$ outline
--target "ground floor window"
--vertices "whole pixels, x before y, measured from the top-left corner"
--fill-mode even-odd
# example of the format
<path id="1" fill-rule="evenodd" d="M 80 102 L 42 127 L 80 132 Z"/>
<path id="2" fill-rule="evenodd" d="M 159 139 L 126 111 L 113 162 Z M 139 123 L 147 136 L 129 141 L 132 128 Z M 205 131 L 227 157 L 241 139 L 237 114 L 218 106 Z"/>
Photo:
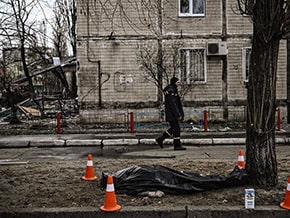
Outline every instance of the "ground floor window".
<path id="1" fill-rule="evenodd" d="M 180 78 L 182 83 L 187 85 L 199 83 L 205 83 L 206 81 L 206 60 L 205 49 L 203 48 L 197 48 L 189 49 L 191 48 L 187 48 L 185 49 L 181 49 L 179 50 L 180 60 Z"/>
<path id="2" fill-rule="evenodd" d="M 244 49 L 243 47 L 242 54 L 242 63 L 243 79 L 244 83 L 247 83 L 248 81 L 249 72 L 250 66 L 250 61 L 251 51 L 251 47 L 245 47 Z"/>

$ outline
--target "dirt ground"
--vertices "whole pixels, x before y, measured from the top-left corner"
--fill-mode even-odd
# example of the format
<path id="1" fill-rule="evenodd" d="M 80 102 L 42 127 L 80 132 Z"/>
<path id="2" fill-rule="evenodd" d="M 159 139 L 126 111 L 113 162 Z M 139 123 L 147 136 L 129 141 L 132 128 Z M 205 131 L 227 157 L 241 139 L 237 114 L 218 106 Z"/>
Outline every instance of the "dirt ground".
<path id="1" fill-rule="evenodd" d="M 151 159 L 130 159 L 112 157 L 108 158 L 94 158 L 94 166 L 95 174 L 98 178 L 93 181 L 85 181 L 80 178 L 85 175 L 86 165 L 86 158 L 79 160 L 54 160 L 45 158 L 21 163 L 9 164 L 0 164 L 0 210 L 14 210 L 18 208 L 49 208 L 72 207 L 94 207 L 98 208 L 104 204 L 105 190 L 100 189 L 100 180 L 102 172 L 109 173 L 113 173 L 128 167 L 141 164 L 146 165 L 159 164 L 177 170 L 181 170 L 209 175 L 226 175 L 232 171 L 236 165 L 236 161 L 222 160 L 217 160 L 211 161 L 204 159 L 196 160 L 198 159 L 191 160 L 187 159 L 179 160 L 167 158 Z M 262 205 L 278 206 L 284 200 L 287 183 L 287 179 L 290 172 L 290 163 L 289 159 L 278 159 L 278 185 L 269 190 L 248 186 L 242 186 L 225 188 L 186 195 L 168 195 L 158 198 L 143 196 L 133 196 L 116 193 L 117 202 L 124 208 L 127 206 L 184 206 L 189 205 L 200 206 L 198 205 L 216 207 L 221 206 L 237 206 L 244 207 L 244 190 L 247 188 L 255 188 L 256 195 L 255 202 L 257 206 Z M 38 133 L 55 133 L 55 123 L 51 124 L 50 121 L 44 129 L 37 121 L 29 125 L 25 123 L 19 125 L 0 128 L 1 135 L 34 134 L 34 131 Z M 70 128 L 66 127 L 65 132 L 70 133 L 81 133 L 84 131 L 88 134 L 88 127 L 81 128 L 70 132 Z M 102 131 L 102 129 L 92 128 L 95 131 Z"/>
<path id="2" fill-rule="evenodd" d="M 73 160 L 67 161 L 60 160 L 56 161 L 46 160 L 33 161 L 28 163 L 20 163 L 16 164 L 0 165 L 0 171 L 1 175 L 0 184 L 0 209 L 33 208 L 74 207 L 99 207 L 104 204 L 105 190 L 100 189 L 100 180 L 102 172 L 113 173 L 124 168 L 141 164 L 159 164 L 173 169 L 206 174 L 210 175 L 214 174 L 225 175 L 232 171 L 236 163 L 232 161 L 226 161 L 186 160 L 177 162 L 173 159 L 160 159 L 156 160 L 146 159 L 119 159 L 112 158 L 108 159 L 99 159 L 94 162 L 95 175 L 99 178 L 93 181 L 85 181 L 80 178 L 85 175 L 86 166 L 83 161 L 77 161 Z M 256 194 L 256 205 L 278 205 L 284 200 L 290 166 L 290 163 L 288 159 L 278 161 L 279 177 L 279 184 L 270 190 L 259 189 L 254 187 L 244 186 L 234 187 L 202 192 L 188 195 L 168 195 L 158 198 L 139 196 L 131 196 L 116 193 L 117 202 L 123 207 L 130 206 L 162 206 L 209 205 L 213 207 L 221 205 L 226 206 L 239 206 L 244 207 L 244 188 L 255 188 Z"/>

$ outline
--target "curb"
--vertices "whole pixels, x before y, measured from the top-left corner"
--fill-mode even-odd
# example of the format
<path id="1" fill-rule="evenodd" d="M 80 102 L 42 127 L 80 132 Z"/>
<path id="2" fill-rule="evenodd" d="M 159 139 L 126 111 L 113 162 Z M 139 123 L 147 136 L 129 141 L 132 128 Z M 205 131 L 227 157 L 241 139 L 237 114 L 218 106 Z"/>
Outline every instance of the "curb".
<path id="1" fill-rule="evenodd" d="M 189 206 L 172 208 L 172 207 L 138 207 L 126 206 L 122 207 L 120 211 L 108 213 L 103 212 L 99 210 L 99 207 L 77 208 L 32 208 L 22 209 L 20 208 L 14 211 L 4 211 L 0 212 L 0 217 L 10 218 L 31 217 L 38 217 L 47 218 L 51 217 L 58 218 L 93 218 L 97 217 L 99 218 L 112 217 L 125 218 L 130 217 L 134 218 L 163 217 L 169 218 L 184 217 L 193 217 L 197 218 L 210 217 L 220 218 L 225 217 L 254 218 L 260 217 L 267 218 L 289 218 L 289 211 L 282 209 L 277 206 L 258 206 L 254 209 L 248 209 L 238 206 L 220 206 Z"/>
<path id="2" fill-rule="evenodd" d="M 130 138 L 106 139 L 58 139 L 50 137 L 46 138 L 35 138 L 33 137 L 21 139 L 17 138 L 8 137 L 0 139 L 0 148 L 14 148 L 37 147 L 57 147 L 88 146 L 102 146 L 100 147 L 109 146 L 148 145 L 156 145 L 155 139 L 147 138 L 134 139 Z M 204 145 L 210 146 L 219 145 L 245 145 L 247 139 L 243 138 L 198 138 L 190 139 L 186 138 L 181 140 L 182 144 L 187 145 L 197 146 Z M 290 144 L 290 138 L 283 137 L 281 138 L 276 138 L 276 144 Z M 172 139 L 166 139 L 163 144 L 172 144 Z"/>
<path id="3" fill-rule="evenodd" d="M 64 145 L 69 147 L 76 146 L 100 146 L 102 144 L 102 140 L 100 139 L 95 139 L 97 140 L 91 139 L 81 139 L 83 140 L 79 139 L 80 140 L 76 139 L 74 139 L 76 140 L 64 140 Z"/>

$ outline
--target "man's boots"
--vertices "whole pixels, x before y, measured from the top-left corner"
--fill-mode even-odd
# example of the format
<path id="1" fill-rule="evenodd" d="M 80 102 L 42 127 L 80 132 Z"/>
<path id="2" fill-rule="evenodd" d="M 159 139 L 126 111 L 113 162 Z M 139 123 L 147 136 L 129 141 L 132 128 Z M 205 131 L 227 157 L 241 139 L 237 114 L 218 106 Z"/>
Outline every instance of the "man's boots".
<path id="1" fill-rule="evenodd" d="M 168 133 L 165 131 L 162 135 L 157 138 L 156 137 L 156 141 L 160 147 L 161 148 L 163 148 L 163 142 L 165 139 L 170 137 L 169 133 Z"/>
<path id="2" fill-rule="evenodd" d="M 173 140 L 174 150 L 186 150 L 186 148 L 181 146 L 180 138 L 176 139 L 176 138 Z"/>

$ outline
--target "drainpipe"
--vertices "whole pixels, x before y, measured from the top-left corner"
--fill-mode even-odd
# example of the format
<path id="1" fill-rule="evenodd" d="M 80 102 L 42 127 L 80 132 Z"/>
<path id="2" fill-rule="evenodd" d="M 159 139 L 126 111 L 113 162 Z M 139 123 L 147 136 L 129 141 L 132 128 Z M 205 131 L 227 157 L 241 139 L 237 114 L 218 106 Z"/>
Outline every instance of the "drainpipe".
<path id="1" fill-rule="evenodd" d="M 90 58 L 89 52 L 90 28 L 90 21 L 89 17 L 90 15 L 89 2 L 91 1 L 87 1 L 87 33 L 86 42 L 87 58 L 88 62 L 97 64 L 98 68 L 98 104 L 100 109 L 102 106 L 102 101 L 101 84 L 101 61 L 99 60 L 94 60 Z"/>
<path id="2" fill-rule="evenodd" d="M 102 77 L 101 72 L 101 61 L 98 61 L 98 88 L 99 104 L 99 108 L 102 108 L 102 99 L 101 84 L 101 75 Z"/>
<path id="3" fill-rule="evenodd" d="M 224 55 L 222 58 L 222 98 L 223 114 L 223 118 L 224 120 L 228 120 L 228 113 L 229 115 L 228 108 L 228 83 L 227 79 L 228 75 L 227 63 L 228 65 L 227 59 L 227 55 Z M 227 5 L 227 0 L 222 0 L 222 35 L 221 37 L 222 41 L 226 41 L 227 39 L 227 8 L 226 3 Z"/>

